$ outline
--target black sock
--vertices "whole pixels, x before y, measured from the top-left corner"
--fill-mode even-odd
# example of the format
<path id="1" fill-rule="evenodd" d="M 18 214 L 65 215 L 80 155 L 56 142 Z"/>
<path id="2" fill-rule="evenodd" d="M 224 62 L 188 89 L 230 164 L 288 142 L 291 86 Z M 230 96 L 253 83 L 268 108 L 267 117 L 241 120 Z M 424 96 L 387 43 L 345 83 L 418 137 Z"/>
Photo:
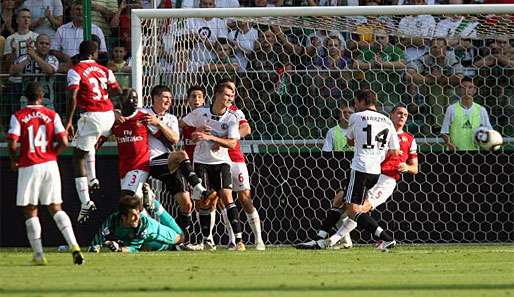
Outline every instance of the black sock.
<path id="1" fill-rule="evenodd" d="M 339 208 L 330 208 L 327 212 L 325 220 L 322 223 L 321 230 L 327 232 L 325 233 L 329 233 L 334 227 L 337 223 L 341 216 L 343 212 L 343 210 Z"/>
<path id="2" fill-rule="evenodd" d="M 374 236 L 382 240 L 387 241 L 392 241 L 393 239 L 391 235 L 386 231 L 381 228 L 378 224 L 369 214 L 365 213 L 362 213 L 357 215 L 355 219 L 359 226 L 369 232 Z"/>
<path id="3" fill-rule="evenodd" d="M 189 159 L 187 159 L 180 162 L 179 166 L 179 170 L 182 175 L 183 175 L 191 186 L 194 187 L 199 183 L 200 183 L 200 180 L 194 171 L 191 163 Z"/>
<path id="4" fill-rule="evenodd" d="M 203 239 L 205 240 L 209 237 L 210 233 L 210 226 L 211 216 L 210 209 L 200 209 L 199 215 L 199 219 L 201 228 L 202 236 L 203 234 Z"/>
<path id="5" fill-rule="evenodd" d="M 178 211 L 178 215 L 176 221 L 180 228 L 183 230 L 185 239 L 184 242 L 189 242 L 189 236 L 192 224 L 192 218 L 191 214 L 186 214 L 180 211 Z"/>
<path id="6" fill-rule="evenodd" d="M 236 238 L 236 243 L 242 240 L 242 234 L 240 221 L 238 215 L 238 209 L 234 202 L 233 202 L 231 203 L 230 203 L 226 206 L 227 216 L 234 233 Z"/>

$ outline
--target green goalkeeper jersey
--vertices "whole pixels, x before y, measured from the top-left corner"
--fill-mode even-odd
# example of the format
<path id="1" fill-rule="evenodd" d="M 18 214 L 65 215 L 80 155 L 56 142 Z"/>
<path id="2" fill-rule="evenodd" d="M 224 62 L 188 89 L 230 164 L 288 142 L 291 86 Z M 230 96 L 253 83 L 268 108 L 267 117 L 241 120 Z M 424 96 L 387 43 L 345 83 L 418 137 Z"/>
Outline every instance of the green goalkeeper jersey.
<path id="1" fill-rule="evenodd" d="M 125 247 L 127 247 L 129 252 L 136 252 L 142 250 L 166 250 L 174 245 L 178 234 L 182 234 L 182 230 L 175 224 L 170 224 L 170 226 L 163 225 L 147 215 L 146 212 L 141 213 L 140 222 L 136 228 L 123 226 L 122 223 L 121 214 L 117 212 L 110 215 L 102 225 L 90 244 L 91 247 L 99 247 L 103 245 L 106 240 L 114 240 L 121 241 Z"/>

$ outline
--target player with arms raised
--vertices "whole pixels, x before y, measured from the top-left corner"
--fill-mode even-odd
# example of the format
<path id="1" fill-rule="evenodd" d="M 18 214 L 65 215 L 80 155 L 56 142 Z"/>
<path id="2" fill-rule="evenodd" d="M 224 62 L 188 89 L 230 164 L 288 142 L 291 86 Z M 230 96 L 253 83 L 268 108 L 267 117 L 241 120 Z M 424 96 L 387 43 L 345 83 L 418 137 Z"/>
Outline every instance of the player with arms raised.
<path id="1" fill-rule="evenodd" d="M 48 262 L 44 256 L 41 238 L 41 226 L 38 217 L 37 205 L 47 205 L 50 212 L 58 228 L 63 235 L 73 255 L 73 262 L 80 265 L 85 261 L 76 240 L 69 217 L 61 208 L 62 201 L 61 194 L 61 182 L 59 170 L 57 163 L 57 155 L 65 149 L 68 143 L 66 132 L 59 116 L 54 111 L 42 106 L 44 91 L 41 85 L 36 82 L 28 82 L 25 92 L 25 96 L 28 100 L 29 105 L 23 108 L 11 116 L 10 127 L 8 133 L 8 147 L 11 163 L 11 169 L 19 172 L 17 188 L 17 206 L 22 207 L 26 220 L 27 236 L 34 252 L 33 261 L 34 265 L 44 265 Z M 16 158 L 18 141 L 20 145 L 20 157 Z M 54 140 L 58 141 L 54 147 Z"/>
<path id="2" fill-rule="evenodd" d="M 347 181 L 345 198 L 346 208 L 345 212 L 349 219 L 345 221 L 341 227 L 354 229 L 358 224 L 371 233 L 377 231 L 378 224 L 368 213 L 361 210 L 361 206 L 364 202 L 368 190 L 375 186 L 380 176 L 381 170 L 381 164 L 387 154 L 398 155 L 400 146 L 395 129 L 390 119 L 376 111 L 376 95 L 370 90 L 356 91 L 354 102 L 355 108 L 358 112 L 350 116 L 347 134 L 348 144 L 356 146 L 351 165 L 350 176 Z M 300 244 L 296 248 L 305 249 L 313 249 L 326 248 L 327 240 L 318 240 Z M 331 221 L 333 226 L 340 218 L 342 214 L 342 208 L 331 208 L 327 214 L 327 221 Z M 380 230 L 374 234 L 382 241 L 392 242 L 394 238 L 386 231 Z"/>
<path id="3" fill-rule="evenodd" d="M 183 124 L 191 127 L 195 127 L 196 131 L 192 135 L 192 139 L 196 144 L 194 152 L 194 163 L 195 170 L 199 176 L 205 176 L 208 183 L 208 187 L 218 192 L 219 196 L 226 208 L 228 217 L 236 238 L 236 245 L 235 250 L 241 251 L 245 250 L 245 246 L 242 240 L 242 233 L 237 206 L 234 202 L 232 196 L 232 178 L 230 168 L 231 161 L 228 152 L 229 148 L 235 148 L 240 137 L 239 130 L 239 122 L 234 112 L 230 110 L 234 96 L 234 91 L 231 85 L 226 83 L 215 85 L 214 92 L 214 102 L 210 108 L 202 107 L 194 110 L 182 119 Z M 210 212 L 209 208 L 200 209 L 200 224 L 202 228 L 202 233 L 204 241 L 209 240 L 209 232 L 211 220 Z"/>
<path id="4" fill-rule="evenodd" d="M 108 132 L 111 128 L 115 119 L 112 103 L 108 96 L 119 95 L 121 91 L 112 71 L 105 67 L 96 63 L 94 59 L 98 57 L 98 50 L 95 41 L 82 41 L 79 48 L 80 62 L 68 71 L 67 78 L 70 101 L 68 105 L 68 118 L 66 126 L 67 135 L 73 136 L 73 118 L 77 107 L 84 110 L 77 124 L 77 130 L 72 142 L 74 148 L 73 159 L 76 190 L 82 205 L 78 218 L 78 223 L 83 223 L 88 220 L 92 211 L 96 210 L 96 206 L 89 196 L 89 186 L 93 189 L 100 187 L 96 176 L 94 162 L 95 146 L 100 136 Z"/>

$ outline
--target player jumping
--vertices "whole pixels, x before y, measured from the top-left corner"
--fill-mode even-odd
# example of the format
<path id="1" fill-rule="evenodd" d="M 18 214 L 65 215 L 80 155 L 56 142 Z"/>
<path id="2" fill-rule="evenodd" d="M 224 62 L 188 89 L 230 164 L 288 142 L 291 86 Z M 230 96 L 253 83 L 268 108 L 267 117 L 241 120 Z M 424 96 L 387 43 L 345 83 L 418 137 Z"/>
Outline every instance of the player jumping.
<path id="1" fill-rule="evenodd" d="M 96 210 L 95 203 L 90 200 L 89 189 L 99 189 L 99 184 L 95 170 L 94 162 L 95 146 L 100 136 L 110 130 L 115 120 L 112 103 L 109 97 L 119 95 L 121 91 L 112 71 L 105 67 L 94 62 L 98 55 L 98 50 L 95 42 L 89 40 L 81 42 L 79 49 L 80 62 L 68 71 L 67 77 L 69 94 L 68 117 L 66 127 L 69 136 L 74 136 L 72 145 L 74 149 L 73 158 L 75 181 L 75 186 L 82 205 L 78 218 L 78 223 L 85 223 L 89 218 L 92 211 Z M 74 135 L 73 119 L 77 107 L 83 110 L 78 121 L 76 134 Z"/>

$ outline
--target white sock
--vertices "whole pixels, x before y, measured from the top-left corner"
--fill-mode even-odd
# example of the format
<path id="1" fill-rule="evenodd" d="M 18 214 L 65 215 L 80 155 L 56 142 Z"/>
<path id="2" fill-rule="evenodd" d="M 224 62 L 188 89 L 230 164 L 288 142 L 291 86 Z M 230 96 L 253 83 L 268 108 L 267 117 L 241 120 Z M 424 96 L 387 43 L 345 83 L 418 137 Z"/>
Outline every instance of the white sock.
<path id="1" fill-rule="evenodd" d="M 335 244 L 343 237 L 348 234 L 357 227 L 357 223 L 353 220 L 348 218 L 343 224 L 337 231 L 336 233 L 329 238 L 331 246 Z"/>
<path id="2" fill-rule="evenodd" d="M 214 242 L 213 237 L 213 230 L 215 226 L 216 220 L 216 210 L 214 210 L 210 212 L 210 226 L 209 235 L 208 239 L 209 239 L 213 242 Z"/>
<path id="3" fill-rule="evenodd" d="M 344 224 L 342 223 L 345 223 L 348 218 L 347 214 L 345 213 L 347 212 L 343 212 L 340 218 L 336 224 L 336 227 L 339 228 Z"/>
<path id="4" fill-rule="evenodd" d="M 43 256 L 43 250 L 41 238 L 41 227 L 40 222 L 38 217 L 31 217 L 25 221 L 27 236 L 31 246 L 34 252 L 34 256 L 40 258 Z"/>
<path id="5" fill-rule="evenodd" d="M 90 201 L 88 183 L 87 177 L 76 177 L 75 180 L 75 186 L 80 200 L 83 205 Z"/>
<path id="6" fill-rule="evenodd" d="M 232 227 L 228 218 L 227 211 L 226 209 L 223 209 L 222 213 L 222 217 L 223 223 L 225 227 L 225 231 L 227 234 L 229 238 L 229 244 L 231 243 L 235 244 L 235 235 L 233 231 Z"/>
<path id="7" fill-rule="evenodd" d="M 70 218 L 69 217 L 63 210 L 56 212 L 53 218 L 58 228 L 62 234 L 66 241 L 70 249 L 75 246 L 78 246 L 73 230 Z"/>
<path id="8" fill-rule="evenodd" d="M 318 237 L 324 239 L 328 236 L 328 233 L 327 232 L 323 230 L 319 230 L 317 234 Z"/>
<path id="9" fill-rule="evenodd" d="M 261 227 L 261 223 L 259 215 L 256 209 L 251 213 L 246 213 L 247 219 L 250 226 L 255 237 L 255 242 L 256 244 L 262 242 Z"/>
<path id="10" fill-rule="evenodd" d="M 96 160 L 95 153 L 96 153 L 94 149 L 91 149 L 86 156 L 86 165 L 88 181 L 90 181 L 94 179 L 96 179 L 96 168 L 95 163 L 96 165 Z"/>

